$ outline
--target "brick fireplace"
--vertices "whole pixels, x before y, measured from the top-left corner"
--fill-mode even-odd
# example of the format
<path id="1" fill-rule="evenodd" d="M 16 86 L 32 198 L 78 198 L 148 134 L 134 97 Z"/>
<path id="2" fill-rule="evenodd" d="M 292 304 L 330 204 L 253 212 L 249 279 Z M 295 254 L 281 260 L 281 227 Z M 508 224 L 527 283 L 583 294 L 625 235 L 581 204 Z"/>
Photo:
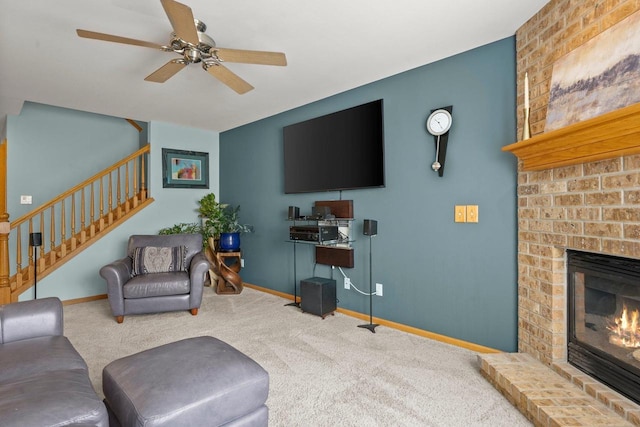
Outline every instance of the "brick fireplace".
<path id="1" fill-rule="evenodd" d="M 483 363 L 483 373 L 517 406 L 539 425 L 595 425 L 591 424 L 561 424 L 552 422 L 549 414 L 555 413 L 561 419 L 563 415 L 556 405 L 570 405 L 566 398 L 573 395 L 573 389 L 566 389 L 547 374 L 559 375 L 584 391 L 586 397 L 595 397 L 613 412 L 635 425 L 640 425 L 640 406 L 622 397 L 567 363 L 567 276 L 566 251 L 570 249 L 640 259 L 640 155 L 634 154 L 539 170 L 525 171 L 520 161 L 518 173 L 518 354 L 497 356 L 494 365 Z M 522 111 L 524 73 L 528 73 L 531 84 L 531 129 L 533 137 L 544 133 L 553 63 L 559 58 L 640 9 L 640 2 L 628 0 L 552 0 L 516 32 L 518 91 L 518 111 Z M 535 399 L 555 400 L 556 409 L 540 410 L 533 408 Z M 539 390 L 533 389 L 534 398 L 524 396 L 524 390 L 535 382 Z M 582 395 L 576 393 L 574 401 L 576 408 L 585 408 Z M 565 418 L 577 419 L 581 409 L 572 412 L 565 408 Z M 518 135 L 522 135 L 522 114 L 518 116 Z M 524 378 L 524 383 L 515 384 L 508 378 Z M 495 373 L 498 365 L 504 369 L 503 373 Z M 531 360 L 544 367 L 532 367 Z"/>
<path id="2" fill-rule="evenodd" d="M 480 357 L 482 373 L 538 426 L 640 425 L 640 406 L 567 362 L 567 315 L 568 311 L 567 276 L 567 250 L 610 255 L 640 261 L 640 154 L 620 156 L 562 166 L 529 171 L 527 155 L 512 149 L 520 158 L 518 174 L 518 353 L 484 356 Z M 640 103 L 600 117 L 508 147 L 524 147 L 539 158 L 539 150 L 530 147 L 542 143 L 545 161 L 558 158 L 563 162 L 577 162 L 567 156 L 577 150 L 566 147 L 563 135 L 581 133 L 585 128 L 596 134 L 616 134 L 618 126 L 610 126 L 610 117 L 618 118 L 631 112 L 635 129 L 631 131 L 625 126 L 624 146 L 636 153 L 640 144 Z M 610 141 L 595 144 L 605 151 L 590 150 L 590 156 L 610 156 Z M 571 146 L 578 138 L 571 136 L 568 140 Z"/>

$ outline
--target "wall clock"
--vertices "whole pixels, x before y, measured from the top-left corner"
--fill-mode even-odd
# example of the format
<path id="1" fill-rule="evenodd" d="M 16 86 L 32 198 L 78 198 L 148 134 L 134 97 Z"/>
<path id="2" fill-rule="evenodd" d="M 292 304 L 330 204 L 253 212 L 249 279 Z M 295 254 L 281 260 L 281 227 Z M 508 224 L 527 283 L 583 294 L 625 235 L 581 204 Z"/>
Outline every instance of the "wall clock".
<path id="1" fill-rule="evenodd" d="M 437 109 L 431 113 L 426 122 L 427 129 L 431 134 L 435 136 L 439 136 L 445 133 L 450 129 L 452 122 L 452 117 L 449 111 L 442 109 Z"/>
<path id="2" fill-rule="evenodd" d="M 431 166 L 434 171 L 438 172 L 439 176 L 443 177 L 444 162 L 446 155 L 446 149 L 448 141 L 448 133 L 452 124 L 452 106 L 432 110 L 425 123 L 427 131 L 435 137 L 436 147 L 436 153 L 435 160 Z"/>

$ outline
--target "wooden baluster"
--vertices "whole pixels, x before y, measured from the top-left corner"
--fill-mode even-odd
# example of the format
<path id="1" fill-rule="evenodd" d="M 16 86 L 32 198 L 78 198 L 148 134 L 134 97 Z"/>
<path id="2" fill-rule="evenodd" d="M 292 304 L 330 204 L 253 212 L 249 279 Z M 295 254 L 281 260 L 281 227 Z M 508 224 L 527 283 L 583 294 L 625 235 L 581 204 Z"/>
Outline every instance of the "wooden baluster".
<path id="1" fill-rule="evenodd" d="M 0 304 L 5 304 L 11 302 L 12 297 L 9 278 L 10 273 L 9 260 L 9 247 L 8 243 L 10 231 L 9 214 L 3 212 L 0 216 Z"/>
<path id="2" fill-rule="evenodd" d="M 12 291 L 16 289 L 21 287 L 24 278 L 22 268 L 22 252 L 21 229 L 21 225 L 18 225 L 15 230 L 16 242 L 16 279 L 12 286 Z M 30 265 L 27 270 L 30 271 Z M 29 271 L 27 274 L 30 275 Z M 29 277 L 27 280 L 31 279 Z"/>
<path id="3" fill-rule="evenodd" d="M 29 246 L 28 263 L 29 268 L 28 279 L 29 281 L 33 280 L 35 276 L 34 275 L 34 271 L 36 267 L 36 261 L 34 258 L 33 254 L 33 250 Z M 29 220 L 29 228 L 28 226 L 29 237 L 33 232 L 33 218 L 32 218 L 30 219 Z"/>
<path id="4" fill-rule="evenodd" d="M 94 188 L 94 184 L 92 181 L 90 189 L 90 223 L 89 238 L 93 238 L 95 234 L 95 206 L 94 208 L 95 202 Z"/>
<path id="5" fill-rule="evenodd" d="M 86 213 L 85 192 L 85 188 L 83 187 L 81 191 L 81 211 L 80 209 L 81 222 L 80 243 L 83 244 L 86 242 L 87 235 L 86 234 Z"/>
<path id="6" fill-rule="evenodd" d="M 59 254 L 60 258 L 64 258 L 67 253 L 66 230 L 66 210 L 65 208 L 66 200 L 62 198 L 61 203 L 61 209 L 60 216 L 61 220 L 60 233 L 60 252 Z"/>
<path id="7" fill-rule="evenodd" d="M 39 226 L 41 235 L 43 240 L 43 244 L 40 248 L 40 255 L 38 258 L 36 255 L 36 264 L 40 264 L 36 267 L 38 272 L 44 272 L 46 267 L 46 256 L 44 256 L 44 240 L 45 236 L 44 211 L 40 211 L 40 222 Z"/>
<path id="8" fill-rule="evenodd" d="M 125 192 L 124 207 L 125 213 L 128 213 L 130 209 L 129 190 L 129 164 L 128 161 L 125 165 Z"/>
<path id="9" fill-rule="evenodd" d="M 113 224 L 113 186 L 111 173 L 110 171 L 108 176 L 107 174 L 107 178 L 109 178 L 109 211 L 107 214 L 107 221 L 109 225 Z"/>
<path id="10" fill-rule="evenodd" d="M 75 251 L 77 243 L 76 228 L 76 213 L 75 196 L 74 192 L 71 196 L 71 216 L 70 214 L 71 229 L 70 248 L 72 252 Z"/>
<path id="11" fill-rule="evenodd" d="M 121 218 L 123 213 L 122 208 L 122 204 L 123 202 L 121 198 L 121 178 L 120 167 L 118 167 L 117 172 L 117 204 L 116 202 L 117 210 L 117 218 L 119 219 Z"/>
<path id="12" fill-rule="evenodd" d="M 141 174 L 140 172 L 141 180 L 140 201 L 143 202 L 146 200 L 147 196 L 147 191 L 145 185 L 145 177 L 146 173 L 145 168 L 145 154 L 141 155 Z"/>
<path id="13" fill-rule="evenodd" d="M 135 209 L 138 205 L 138 188 L 137 179 L 138 163 L 136 158 L 133 162 L 133 199 L 132 204 Z"/>
<path id="14" fill-rule="evenodd" d="M 49 254 L 50 262 L 49 264 L 51 268 L 55 264 L 57 257 L 55 246 L 55 205 L 50 207 L 50 249 Z"/>
<path id="15" fill-rule="evenodd" d="M 104 197 L 104 180 L 101 176 L 100 180 L 99 191 L 99 230 L 103 231 L 105 227 L 105 221 L 104 206 L 105 202 Z M 109 180 L 108 189 L 108 223 L 111 224 L 112 222 L 112 216 L 111 212 L 112 208 L 111 191 L 111 174 L 108 175 Z"/>

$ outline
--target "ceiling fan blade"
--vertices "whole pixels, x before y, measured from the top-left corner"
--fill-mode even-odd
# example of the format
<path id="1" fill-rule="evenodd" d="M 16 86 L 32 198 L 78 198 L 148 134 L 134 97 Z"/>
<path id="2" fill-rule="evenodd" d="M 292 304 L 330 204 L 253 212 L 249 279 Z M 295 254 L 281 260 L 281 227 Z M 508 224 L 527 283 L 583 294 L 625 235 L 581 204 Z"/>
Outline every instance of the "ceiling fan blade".
<path id="1" fill-rule="evenodd" d="M 159 83 L 163 83 L 184 68 L 187 65 L 184 63 L 178 61 L 180 60 L 171 60 L 148 76 L 143 80 L 147 81 Z"/>
<path id="2" fill-rule="evenodd" d="M 96 32 L 81 29 L 77 29 L 76 31 L 79 37 L 99 40 L 111 42 L 120 43 L 139 46 L 160 49 L 162 49 L 162 46 L 156 43 L 149 42 L 140 40 Z"/>
<path id="3" fill-rule="evenodd" d="M 268 65 L 287 66 L 286 54 L 279 52 L 257 51 L 221 48 L 213 48 L 219 59 L 225 62 Z"/>
<path id="4" fill-rule="evenodd" d="M 207 72 L 235 91 L 239 94 L 243 94 L 255 88 L 223 65 L 212 65 L 207 68 Z"/>
<path id="5" fill-rule="evenodd" d="M 190 7 L 174 0 L 161 0 L 164 9 L 177 36 L 181 39 L 195 46 L 199 44 L 199 40 L 198 36 L 192 11 Z"/>

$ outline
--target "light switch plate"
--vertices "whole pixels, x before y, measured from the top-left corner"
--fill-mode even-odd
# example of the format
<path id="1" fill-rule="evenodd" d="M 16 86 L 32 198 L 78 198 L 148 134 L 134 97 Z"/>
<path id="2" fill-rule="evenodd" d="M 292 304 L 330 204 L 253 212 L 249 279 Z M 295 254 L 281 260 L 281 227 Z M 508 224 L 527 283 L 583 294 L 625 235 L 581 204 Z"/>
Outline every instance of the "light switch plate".
<path id="1" fill-rule="evenodd" d="M 479 222 L 478 211 L 478 205 L 467 205 L 466 208 L 466 222 L 476 223 Z"/>
<path id="2" fill-rule="evenodd" d="M 21 195 L 20 198 L 20 204 L 26 205 L 24 204 L 32 204 L 32 196 L 30 195 Z"/>
<path id="3" fill-rule="evenodd" d="M 461 223 L 466 222 L 466 206 L 462 205 L 455 205 L 454 214 L 454 222 L 459 222 L 457 223 L 463 222 Z"/>

